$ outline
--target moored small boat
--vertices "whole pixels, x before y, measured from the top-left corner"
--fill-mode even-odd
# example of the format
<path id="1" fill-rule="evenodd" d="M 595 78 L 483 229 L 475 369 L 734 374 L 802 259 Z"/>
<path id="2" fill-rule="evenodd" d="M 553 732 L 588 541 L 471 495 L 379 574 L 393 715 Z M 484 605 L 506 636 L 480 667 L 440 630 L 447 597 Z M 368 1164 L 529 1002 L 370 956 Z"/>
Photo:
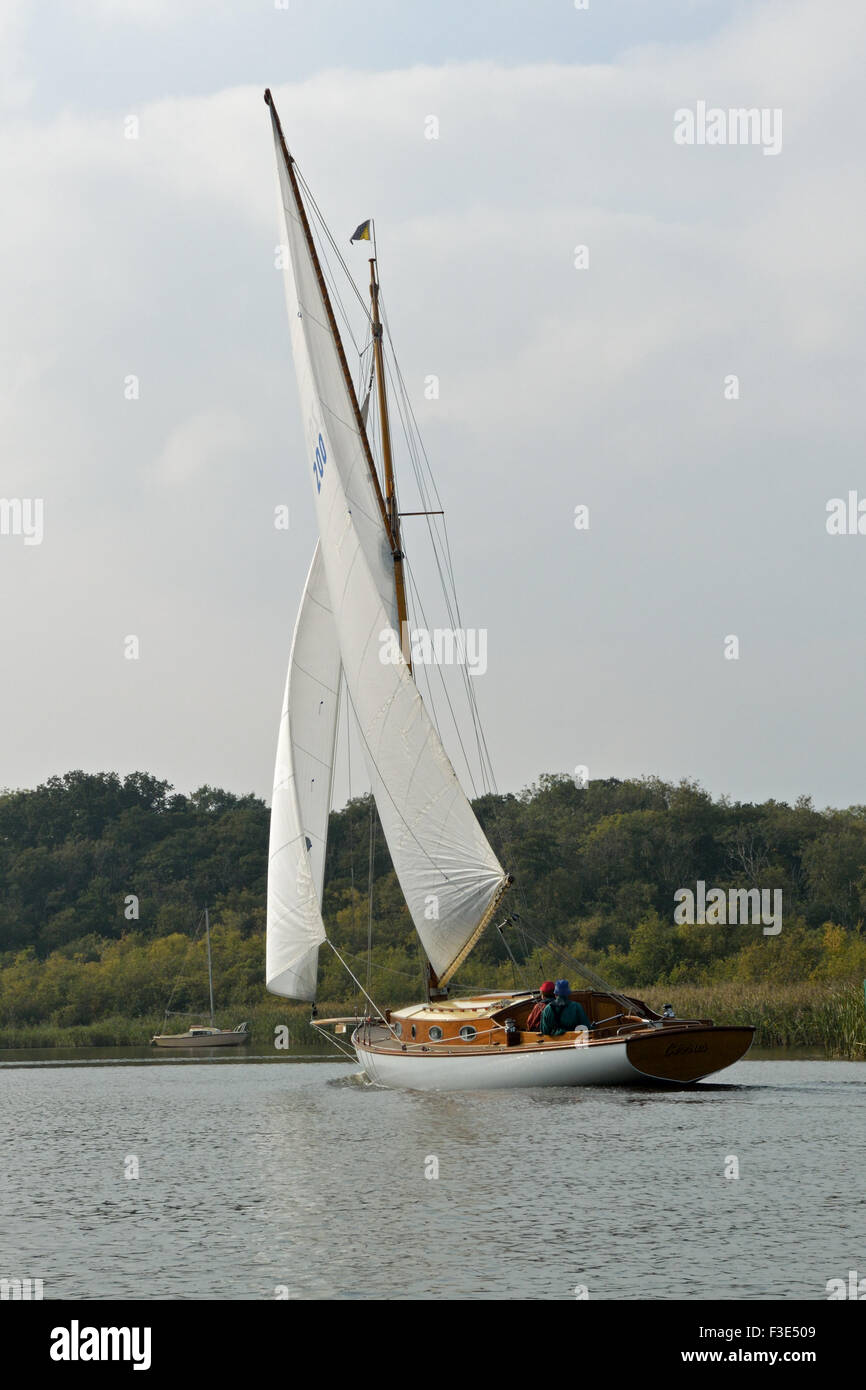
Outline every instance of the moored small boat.
<path id="1" fill-rule="evenodd" d="M 160 1034 L 152 1036 L 151 1043 L 157 1046 L 169 1048 L 193 1048 L 197 1049 L 211 1047 L 238 1046 L 249 1042 L 251 1038 L 247 1022 L 239 1024 L 234 1030 L 225 1030 L 214 1027 L 194 1026 L 180 1034 Z"/>
<path id="2" fill-rule="evenodd" d="M 206 939 L 209 997 L 210 1025 L 192 1025 L 185 1032 L 174 1034 L 165 1033 L 154 1035 L 151 1039 L 151 1045 L 169 1048 L 197 1049 L 214 1047 L 239 1046 L 250 1041 L 251 1036 L 247 1022 L 242 1023 L 232 1030 L 217 1028 L 215 1024 L 212 957 L 209 918 L 209 909 L 204 907 L 204 923 Z M 166 1019 L 170 1016 L 167 1010 Z"/>

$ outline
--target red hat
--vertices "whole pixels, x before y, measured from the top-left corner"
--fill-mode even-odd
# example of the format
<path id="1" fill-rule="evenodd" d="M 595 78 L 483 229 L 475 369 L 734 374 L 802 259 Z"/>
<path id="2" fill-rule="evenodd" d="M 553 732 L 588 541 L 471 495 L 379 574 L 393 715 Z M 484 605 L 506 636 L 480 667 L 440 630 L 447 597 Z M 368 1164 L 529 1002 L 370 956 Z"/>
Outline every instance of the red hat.
<path id="1" fill-rule="evenodd" d="M 554 982 L 549 980 L 542 983 L 540 987 L 540 991 L 542 995 L 553 995 L 555 991 L 555 986 Z"/>

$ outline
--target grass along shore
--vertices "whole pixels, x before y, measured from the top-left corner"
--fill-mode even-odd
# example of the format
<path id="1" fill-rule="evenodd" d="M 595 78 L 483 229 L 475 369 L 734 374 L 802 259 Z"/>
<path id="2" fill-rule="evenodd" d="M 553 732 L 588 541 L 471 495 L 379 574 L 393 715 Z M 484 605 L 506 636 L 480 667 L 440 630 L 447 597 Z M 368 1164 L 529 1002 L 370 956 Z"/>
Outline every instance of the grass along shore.
<path id="1" fill-rule="evenodd" d="M 710 1017 L 715 1023 L 748 1024 L 756 1027 L 754 1045 L 763 1048 L 809 1047 L 822 1050 L 828 1057 L 866 1060 L 866 1010 L 862 983 L 850 981 L 832 985 L 812 983 L 791 983 L 771 988 L 761 985 L 726 982 L 702 986 L 671 985 L 651 990 L 654 997 L 664 996 L 682 1017 Z"/>
<path id="2" fill-rule="evenodd" d="M 830 985 L 801 983 L 772 986 L 731 982 L 697 986 L 671 985 L 636 987 L 627 991 L 658 1009 L 669 1000 L 680 1017 L 708 1017 L 717 1023 L 748 1024 L 756 1026 L 755 1045 L 762 1048 L 804 1047 L 822 1051 L 829 1058 L 866 1059 L 866 1014 L 862 984 L 857 980 Z M 175 1017 L 166 1021 L 161 1014 L 133 1017 L 114 1014 L 89 1023 L 63 1026 L 50 1022 L 0 1026 L 0 1049 L 143 1046 L 149 1043 L 154 1032 L 183 1032 L 187 1026 L 206 1020 Z M 216 1026 L 233 1029 L 243 1018 L 249 1022 L 253 1046 L 260 1051 L 275 1049 L 276 1028 L 288 1027 L 289 1047 L 328 1050 L 331 1046 L 311 1023 L 309 1006 L 284 1004 L 275 999 L 249 1008 L 218 1011 Z M 318 1006 L 321 1018 L 353 1011 L 351 1001 L 325 1001 Z"/>
<path id="3" fill-rule="evenodd" d="M 50 1021 L 12 1025 L 0 1025 L 0 1049 L 29 1049 L 142 1046 L 149 1044 L 154 1033 L 182 1033 L 190 1026 L 209 1025 L 208 1016 L 171 1017 L 166 1020 L 161 1013 L 135 1017 L 113 1014 L 86 1024 L 60 1025 Z M 242 1021 L 247 1021 L 252 1035 L 252 1046 L 260 1052 L 276 1048 L 276 1028 L 288 1027 L 288 1049 L 305 1048 L 336 1051 L 310 1022 L 310 1006 L 282 1005 L 275 999 L 273 1005 L 267 1004 L 244 1009 L 216 1010 L 215 1023 L 218 1028 L 233 1029 Z M 318 1006 L 321 1017 L 346 1012 L 345 1004 L 328 1004 Z"/>

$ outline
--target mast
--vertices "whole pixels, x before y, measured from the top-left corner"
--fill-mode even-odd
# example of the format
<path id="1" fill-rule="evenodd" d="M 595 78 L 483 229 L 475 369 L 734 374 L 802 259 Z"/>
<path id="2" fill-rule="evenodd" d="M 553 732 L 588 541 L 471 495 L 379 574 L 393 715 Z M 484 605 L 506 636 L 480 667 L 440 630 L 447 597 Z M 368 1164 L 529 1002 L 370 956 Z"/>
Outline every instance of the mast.
<path id="1" fill-rule="evenodd" d="M 211 1027 L 215 1027 L 212 965 L 211 944 L 209 926 L 209 917 L 207 905 L 205 908 L 205 919 L 208 967 L 210 1014 Z"/>
<path id="2" fill-rule="evenodd" d="M 395 547 L 393 551 L 395 584 L 401 648 L 411 673 L 411 658 L 408 637 L 408 616 L 400 532 L 400 522 L 396 494 L 382 342 L 383 331 L 379 310 L 379 292 L 377 256 L 370 257 L 370 292 L 372 308 L 372 335 L 382 442 L 385 483 L 384 498 L 388 522 Z"/>

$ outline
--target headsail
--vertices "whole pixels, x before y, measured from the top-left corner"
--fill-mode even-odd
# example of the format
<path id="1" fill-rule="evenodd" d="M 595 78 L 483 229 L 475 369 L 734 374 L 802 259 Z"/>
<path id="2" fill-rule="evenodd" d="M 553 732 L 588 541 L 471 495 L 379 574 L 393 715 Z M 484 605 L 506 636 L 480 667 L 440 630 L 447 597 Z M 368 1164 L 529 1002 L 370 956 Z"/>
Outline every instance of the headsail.
<path id="1" fill-rule="evenodd" d="M 309 453 L 322 554 L 347 691 L 357 721 L 375 799 L 395 870 L 419 936 L 440 981 L 449 976 L 483 929 L 508 881 L 467 800 L 395 640 L 396 611 L 392 541 L 370 469 L 369 448 L 289 155 L 268 93 L 272 116 L 282 201 L 291 262 L 287 288 L 294 355 Z"/>
<path id="2" fill-rule="evenodd" d="M 340 656 L 320 550 L 317 546 L 308 575 L 292 642 L 278 742 L 271 809 L 266 932 L 266 985 L 271 992 L 309 1001 L 315 1000 L 318 950 L 325 938 L 321 903 L 334 756 L 340 674 Z"/>

